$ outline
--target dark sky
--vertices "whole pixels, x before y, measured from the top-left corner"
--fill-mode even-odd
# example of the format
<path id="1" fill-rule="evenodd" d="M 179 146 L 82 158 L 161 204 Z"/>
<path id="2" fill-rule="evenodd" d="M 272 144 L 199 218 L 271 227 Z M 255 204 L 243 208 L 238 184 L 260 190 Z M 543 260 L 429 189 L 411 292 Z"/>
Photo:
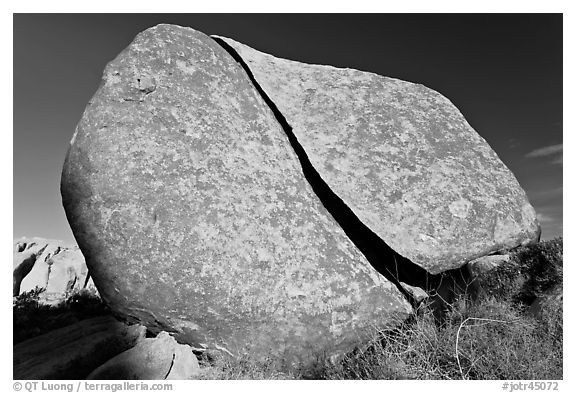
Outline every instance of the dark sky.
<path id="1" fill-rule="evenodd" d="M 104 66 L 129 44 L 137 33 L 159 23 L 172 23 L 190 27 L 208 34 L 227 36 L 261 51 L 292 60 L 359 69 L 426 85 L 448 97 L 460 110 L 480 135 L 484 137 L 521 183 L 540 217 L 545 240 L 562 234 L 562 14 L 556 14 L 341 14 L 323 15 L 275 14 L 215 14 L 140 15 L 122 14 L 15 14 L 14 19 L 14 190 L 14 236 L 37 236 L 72 241 L 73 237 L 64 215 L 59 192 L 60 173 L 70 138 L 87 102 L 97 89 Z"/>

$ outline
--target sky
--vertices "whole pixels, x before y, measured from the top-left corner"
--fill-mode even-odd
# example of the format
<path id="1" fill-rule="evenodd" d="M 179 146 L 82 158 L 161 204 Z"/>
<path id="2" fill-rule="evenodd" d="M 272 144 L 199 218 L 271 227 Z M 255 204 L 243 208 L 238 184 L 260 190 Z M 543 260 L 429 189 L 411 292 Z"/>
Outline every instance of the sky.
<path id="1" fill-rule="evenodd" d="M 171 23 L 191 27 L 204 33 L 229 37 L 261 51 L 290 60 L 358 69 L 422 84 L 442 93 L 456 105 L 471 125 L 491 146 L 516 177 L 526 192 L 540 219 L 543 240 L 562 235 L 563 190 L 562 35 L 562 14 L 550 14 L 233 14 L 14 14 L 13 22 L 13 237 L 36 236 L 73 242 L 73 236 L 65 217 L 59 190 L 61 170 L 70 139 L 87 103 L 98 87 L 104 67 L 132 41 L 136 34 L 159 23 Z"/>

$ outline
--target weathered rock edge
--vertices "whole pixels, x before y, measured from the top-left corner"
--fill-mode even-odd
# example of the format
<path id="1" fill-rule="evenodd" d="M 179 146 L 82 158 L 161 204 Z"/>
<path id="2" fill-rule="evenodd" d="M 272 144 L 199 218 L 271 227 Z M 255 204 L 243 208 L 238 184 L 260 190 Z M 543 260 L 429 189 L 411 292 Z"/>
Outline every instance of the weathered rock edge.
<path id="1" fill-rule="evenodd" d="M 539 240 L 540 230 L 534 210 L 516 179 L 485 141 L 469 125 L 454 105 L 440 94 L 423 86 L 356 70 L 306 64 L 274 57 L 225 37 L 213 36 L 220 44 L 224 43 L 240 57 L 257 84 L 270 98 L 285 118 L 316 169 L 327 184 L 350 208 L 359 219 L 397 253 L 433 274 L 460 268 L 469 261 L 488 254 Z"/>

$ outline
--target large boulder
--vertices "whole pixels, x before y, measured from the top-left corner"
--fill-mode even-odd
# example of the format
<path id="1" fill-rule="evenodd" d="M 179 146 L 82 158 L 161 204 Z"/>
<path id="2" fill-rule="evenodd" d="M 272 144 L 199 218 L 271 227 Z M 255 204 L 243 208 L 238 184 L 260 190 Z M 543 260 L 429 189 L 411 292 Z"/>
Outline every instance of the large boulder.
<path id="1" fill-rule="evenodd" d="M 189 379 L 199 374 L 199 364 L 190 346 L 179 344 L 167 332 L 160 332 L 156 338 L 146 338 L 130 349 L 121 353 L 100 366 L 88 375 L 85 379 L 116 380 L 151 380 L 174 379 Z"/>
<path id="2" fill-rule="evenodd" d="M 88 269 L 83 256 L 77 245 L 71 245 L 61 241 L 46 239 L 38 237 L 28 238 L 23 237 L 14 241 L 13 284 L 13 297 L 36 288 L 44 289 L 39 298 L 40 303 L 55 303 L 62 300 L 70 293 L 84 289 L 96 290 L 90 280 Z"/>
<path id="3" fill-rule="evenodd" d="M 357 70 L 306 64 L 274 57 L 227 38 L 215 37 L 245 65 L 257 84 L 277 108 L 307 154 L 312 164 L 327 184 L 352 210 L 359 219 L 399 254 L 433 274 L 460 267 L 469 261 L 498 250 L 538 241 L 541 232 L 534 210 L 516 179 L 483 138 L 476 133 L 458 110 L 446 97 L 424 86 Z"/>
<path id="4" fill-rule="evenodd" d="M 138 325 L 129 326 L 116 320 L 108 315 L 89 319 L 52 331 L 17 344 L 13 348 L 13 361 L 14 379 L 23 380 L 64 379 L 83 379 L 94 369 L 118 354 L 131 348 L 145 338 L 146 328 Z"/>
<path id="5" fill-rule="evenodd" d="M 407 316 L 411 308 L 395 286 L 376 272 L 322 205 L 304 176 L 284 131 L 239 64 L 215 40 L 189 28 L 161 24 L 142 33 L 106 67 L 100 87 L 88 105 L 72 139 L 62 173 L 61 193 L 67 217 L 101 296 L 116 313 L 142 323 L 154 331 L 170 331 L 180 342 L 236 356 L 245 353 L 261 359 L 269 356 L 289 363 L 312 358 L 314 352 L 339 353 L 350 349 L 376 328 L 395 323 Z"/>

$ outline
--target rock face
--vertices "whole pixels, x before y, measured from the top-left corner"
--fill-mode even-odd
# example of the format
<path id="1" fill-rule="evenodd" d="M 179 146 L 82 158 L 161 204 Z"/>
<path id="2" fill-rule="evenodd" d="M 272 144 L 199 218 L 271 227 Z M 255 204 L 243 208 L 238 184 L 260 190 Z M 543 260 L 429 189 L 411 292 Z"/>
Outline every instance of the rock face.
<path id="1" fill-rule="evenodd" d="M 510 254 L 504 254 L 502 255 L 488 255 L 469 262 L 467 266 L 470 273 L 473 277 L 478 277 L 493 269 L 494 269 L 501 265 L 510 261 Z"/>
<path id="2" fill-rule="evenodd" d="M 188 28 L 160 24 L 138 35 L 132 44 L 106 67 L 101 86 L 88 105 L 72 139 L 62 174 L 61 190 L 67 217 L 102 297 L 115 312 L 142 323 L 155 331 L 171 331 L 179 341 L 235 355 L 247 353 L 259 358 L 285 359 L 288 363 L 311 358 L 311 352 L 321 351 L 333 354 L 351 349 L 364 334 L 373 334 L 373 327 L 393 323 L 406 317 L 411 308 L 395 286 L 377 273 L 352 243 L 313 193 L 284 131 L 239 64 L 215 40 Z"/>
<path id="3" fill-rule="evenodd" d="M 199 364 L 190 346 L 178 344 L 167 332 L 162 332 L 155 338 L 146 338 L 130 349 L 116 356 L 94 370 L 86 379 L 117 380 L 151 380 L 174 379 L 190 379 L 199 372 Z"/>
<path id="4" fill-rule="evenodd" d="M 120 353 L 129 349 L 145 338 L 146 328 L 136 325 L 128 326 L 108 316 L 84 320 L 73 325 L 64 327 L 19 343 L 13 347 L 14 379 L 25 380 L 60 379 L 83 379 L 93 370 L 104 362 Z"/>
<path id="5" fill-rule="evenodd" d="M 20 290 L 22 281 L 30 272 L 34 266 L 38 257 L 44 250 L 43 248 L 39 248 L 35 250 L 26 250 L 24 246 L 20 248 L 18 244 L 15 248 L 15 254 L 13 262 L 13 296 L 17 296 L 20 294 Z"/>
<path id="6" fill-rule="evenodd" d="M 13 284 L 13 297 L 38 287 L 46 290 L 39 297 L 41 303 L 52 303 L 61 300 L 69 293 L 83 289 L 95 289 L 91 280 L 82 254 L 77 245 L 69 245 L 57 240 L 51 240 L 36 237 L 32 238 L 21 238 L 14 241 Z"/>
<path id="7" fill-rule="evenodd" d="M 222 40 L 242 59 L 259 85 L 285 118 L 315 168 L 328 185 L 352 210 L 359 219 L 397 252 L 433 274 L 460 267 L 469 261 L 497 250 L 509 248 L 538 240 L 541 232 L 534 210 L 516 179 L 486 142 L 471 127 L 453 104 L 437 92 L 420 85 L 355 70 L 305 64 L 273 57 L 227 38 L 216 37 Z"/>

